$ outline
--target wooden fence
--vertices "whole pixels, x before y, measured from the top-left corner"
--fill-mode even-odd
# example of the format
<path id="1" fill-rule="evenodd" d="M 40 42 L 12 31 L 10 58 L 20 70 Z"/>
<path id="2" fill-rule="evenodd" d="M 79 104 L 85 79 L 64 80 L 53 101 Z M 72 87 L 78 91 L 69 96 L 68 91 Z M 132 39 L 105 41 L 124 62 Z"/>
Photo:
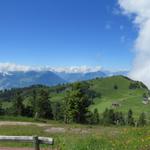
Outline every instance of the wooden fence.
<path id="1" fill-rule="evenodd" d="M 53 145 L 54 141 L 52 138 L 45 137 L 31 136 L 0 136 L 0 141 L 5 141 L 20 142 L 26 142 L 33 143 L 34 147 L 34 150 L 40 150 L 40 144 L 44 144 Z"/>

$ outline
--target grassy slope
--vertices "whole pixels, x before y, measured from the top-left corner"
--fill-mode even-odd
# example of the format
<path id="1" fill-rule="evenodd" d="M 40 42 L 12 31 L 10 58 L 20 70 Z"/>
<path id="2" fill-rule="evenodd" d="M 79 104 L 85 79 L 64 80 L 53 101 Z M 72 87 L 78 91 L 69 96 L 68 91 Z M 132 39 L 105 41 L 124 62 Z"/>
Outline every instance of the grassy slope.
<path id="1" fill-rule="evenodd" d="M 133 90 L 129 89 L 129 86 L 132 81 L 125 78 L 121 76 L 115 76 L 117 77 L 113 77 L 97 80 L 93 80 L 92 82 L 93 86 L 91 87 L 94 91 L 99 92 L 103 95 L 102 96 L 101 98 L 96 98 L 94 101 L 94 106 L 93 104 L 90 108 L 92 111 L 94 108 L 98 108 L 99 112 L 103 112 L 105 108 L 111 108 L 113 102 L 118 102 L 120 105 L 121 106 L 115 109 L 125 112 L 126 112 L 131 108 L 135 114 L 136 115 L 142 112 L 150 113 L 150 104 L 146 105 L 145 105 L 142 103 L 143 99 L 143 93 L 147 92 L 147 89 L 142 89 L 144 88 Z M 115 83 L 118 87 L 118 90 L 115 90 L 114 87 Z"/>
<path id="2" fill-rule="evenodd" d="M 135 116 L 138 116 L 141 112 L 145 112 L 148 114 L 150 114 L 150 104 L 145 105 L 142 103 L 143 99 L 143 93 L 147 93 L 149 91 L 146 89 L 142 88 L 133 90 L 129 89 L 129 86 L 131 82 L 134 82 L 122 76 L 115 76 L 113 77 L 104 78 L 100 79 L 96 79 L 88 81 L 90 85 L 90 88 L 96 92 L 97 94 L 101 94 L 101 97 L 96 97 L 94 100 L 94 104 L 90 106 L 90 108 L 89 109 L 93 111 L 96 107 L 98 109 L 100 113 L 105 112 L 103 111 L 107 108 L 112 108 L 112 103 L 117 102 L 120 104 L 120 107 L 116 108 L 116 110 L 121 111 L 125 113 L 127 113 L 130 108 L 133 110 Z M 51 100 L 53 101 L 57 101 L 62 100 L 65 94 L 64 93 L 60 93 L 62 94 L 53 95 Z M 118 85 L 118 89 L 116 90 L 114 89 L 114 85 Z"/>
<path id="3" fill-rule="evenodd" d="M 98 95 L 100 94 L 103 96 L 101 97 L 96 97 L 94 100 L 94 104 L 90 106 L 89 110 L 93 110 L 94 108 L 98 108 L 99 112 L 102 113 L 105 109 L 106 108 L 111 108 L 113 102 L 117 102 L 121 105 L 115 110 L 118 110 L 126 113 L 130 108 L 132 109 L 136 117 L 137 116 L 142 112 L 147 112 L 145 113 L 150 114 L 150 104 L 146 105 L 145 105 L 142 103 L 143 99 L 143 93 L 147 92 L 147 89 L 142 88 L 134 90 L 129 89 L 129 86 L 131 82 L 135 82 L 131 80 L 130 80 L 125 77 L 121 76 L 115 76 L 113 77 L 112 77 L 97 79 L 87 81 L 89 84 L 91 89 L 95 91 Z M 56 87 L 43 87 L 50 92 L 51 101 L 53 102 L 57 101 L 61 101 L 64 97 L 65 96 L 65 92 L 64 91 L 59 93 L 59 94 L 53 91 L 55 90 L 52 90 Z M 32 90 L 36 87 L 28 87 L 30 88 L 20 89 L 23 91 L 23 95 L 25 95 L 25 99 L 26 99 L 24 103 L 27 104 L 28 104 L 31 98 L 31 96 Z M 4 102 L 3 105 L 4 108 L 10 107 L 11 106 L 11 102 Z M 114 85 L 115 85 L 119 86 L 117 90 L 114 89 Z M 35 89 L 38 91 L 41 87 Z"/>

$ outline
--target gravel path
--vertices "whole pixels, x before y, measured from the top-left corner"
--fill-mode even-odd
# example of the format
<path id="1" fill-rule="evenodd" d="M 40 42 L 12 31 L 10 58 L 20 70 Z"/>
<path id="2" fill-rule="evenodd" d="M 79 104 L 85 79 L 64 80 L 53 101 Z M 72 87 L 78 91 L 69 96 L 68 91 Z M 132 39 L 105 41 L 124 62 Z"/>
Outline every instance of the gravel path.
<path id="1" fill-rule="evenodd" d="M 40 123 L 28 122 L 24 122 L 10 121 L 0 121 L 0 126 L 5 125 L 25 125 L 23 126 L 30 125 L 35 125 L 41 127 L 52 126 L 50 124 Z"/>
<path id="2" fill-rule="evenodd" d="M 0 150 L 34 150 L 31 148 L 0 148 Z"/>
<path id="3" fill-rule="evenodd" d="M 0 150 L 35 150 L 32 148 L 0 148 Z M 51 150 L 49 149 L 40 149 L 43 150 Z M 55 150 L 56 150 L 56 149 L 55 148 Z"/>

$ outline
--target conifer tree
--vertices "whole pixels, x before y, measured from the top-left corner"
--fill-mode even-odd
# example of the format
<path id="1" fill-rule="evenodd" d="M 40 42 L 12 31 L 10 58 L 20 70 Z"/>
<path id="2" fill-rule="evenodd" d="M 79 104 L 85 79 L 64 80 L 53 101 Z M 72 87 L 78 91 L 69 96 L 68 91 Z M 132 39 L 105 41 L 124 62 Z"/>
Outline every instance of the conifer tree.
<path id="1" fill-rule="evenodd" d="M 53 116 L 52 113 L 51 103 L 49 99 L 49 95 L 47 91 L 43 90 L 41 90 L 39 96 L 37 100 L 36 113 L 37 117 L 45 118 L 50 119 L 52 119 Z"/>
<path id="2" fill-rule="evenodd" d="M 145 113 L 141 113 L 139 117 L 138 124 L 139 126 L 143 126 L 146 125 L 146 117 Z"/>
<path id="3" fill-rule="evenodd" d="M 98 109 L 96 108 L 94 109 L 93 118 L 93 122 L 94 124 L 98 124 L 100 120 L 100 115 L 99 117 Z"/>
<path id="4" fill-rule="evenodd" d="M 127 124 L 133 126 L 134 124 L 134 122 L 133 113 L 131 109 L 128 111 L 127 122 Z"/>
<path id="5" fill-rule="evenodd" d="M 15 115 L 19 116 L 23 114 L 24 108 L 23 99 L 20 92 L 17 92 L 14 98 L 12 108 L 14 116 Z"/>

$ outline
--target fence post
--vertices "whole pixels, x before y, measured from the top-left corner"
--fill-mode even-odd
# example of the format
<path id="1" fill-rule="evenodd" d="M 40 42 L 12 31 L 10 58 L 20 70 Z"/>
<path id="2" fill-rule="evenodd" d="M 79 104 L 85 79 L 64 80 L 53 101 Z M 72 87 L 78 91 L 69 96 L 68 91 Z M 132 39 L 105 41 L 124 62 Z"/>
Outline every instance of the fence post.
<path id="1" fill-rule="evenodd" d="M 38 138 L 38 136 L 34 136 L 33 139 L 34 149 L 36 150 L 40 150 L 39 143 L 40 145 Z"/>

